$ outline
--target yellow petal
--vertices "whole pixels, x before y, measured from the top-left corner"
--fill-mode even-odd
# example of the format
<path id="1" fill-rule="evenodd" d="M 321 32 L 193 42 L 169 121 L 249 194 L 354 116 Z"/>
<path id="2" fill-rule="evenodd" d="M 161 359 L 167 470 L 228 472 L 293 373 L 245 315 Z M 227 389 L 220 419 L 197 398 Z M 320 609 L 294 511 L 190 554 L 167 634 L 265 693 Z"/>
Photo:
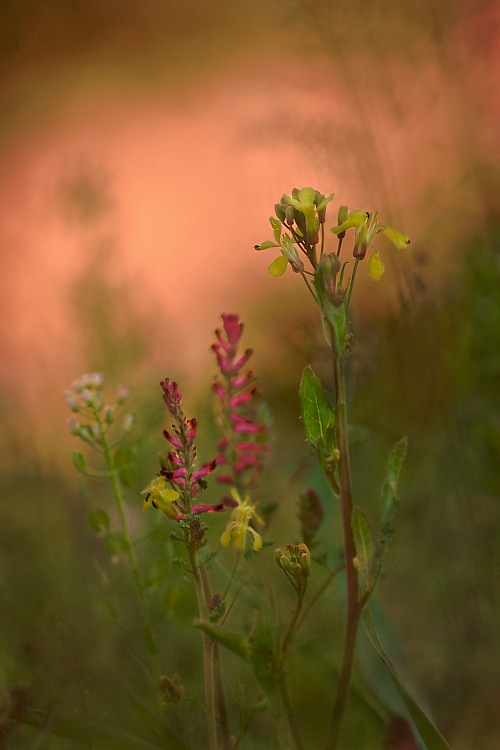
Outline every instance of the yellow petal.
<path id="1" fill-rule="evenodd" d="M 283 256 L 279 256 L 269 265 L 268 270 L 269 275 L 274 277 L 278 277 L 282 276 L 285 272 L 287 268 L 288 264 L 288 260 Z"/>
<path id="2" fill-rule="evenodd" d="M 384 266 L 379 256 L 379 252 L 375 252 L 370 258 L 368 265 L 368 272 L 370 276 L 373 280 L 378 281 L 382 276 L 384 272 Z"/>

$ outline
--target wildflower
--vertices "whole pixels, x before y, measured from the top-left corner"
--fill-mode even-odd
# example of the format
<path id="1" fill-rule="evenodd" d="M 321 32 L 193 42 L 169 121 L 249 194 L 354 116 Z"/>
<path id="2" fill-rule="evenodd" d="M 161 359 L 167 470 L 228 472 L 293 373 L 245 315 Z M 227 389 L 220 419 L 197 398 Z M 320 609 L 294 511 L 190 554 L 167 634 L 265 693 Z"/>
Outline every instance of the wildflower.
<path id="1" fill-rule="evenodd" d="M 167 487 L 167 483 L 164 477 L 159 476 L 152 480 L 141 493 L 147 496 L 144 498 L 143 508 L 145 509 L 151 506 L 163 511 L 169 518 L 177 518 L 178 512 L 175 502 L 179 497 L 179 492 Z"/>
<path id="2" fill-rule="evenodd" d="M 228 524 L 220 539 L 222 546 L 227 547 L 233 542 L 236 550 L 240 552 L 244 551 L 246 547 L 246 535 L 248 531 L 253 537 L 253 548 L 256 553 L 262 549 L 262 536 L 249 524 L 253 520 L 264 526 L 264 522 L 256 512 L 255 506 L 251 505 L 249 495 L 243 501 L 236 489 L 232 487 L 231 494 L 236 503 L 231 513 Z"/>
<path id="3" fill-rule="evenodd" d="M 219 443 L 220 454 L 216 459 L 217 464 L 228 464 L 230 472 L 218 477 L 219 482 L 241 485 L 246 484 L 258 473 L 269 450 L 269 431 L 267 423 L 259 418 L 259 413 L 255 402 L 259 391 L 254 387 L 255 377 L 251 371 L 242 372 L 252 354 L 252 349 L 246 349 L 242 354 L 239 350 L 239 344 L 244 328 L 237 315 L 222 314 L 223 330 L 216 329 L 217 342 L 211 346 L 216 355 L 223 381 L 216 380 L 213 389 L 219 401 L 222 422 L 227 433 Z"/>
<path id="4" fill-rule="evenodd" d="M 411 242 L 407 234 L 378 221 L 378 212 L 371 213 L 357 209 L 347 213 L 343 222 L 330 230 L 340 238 L 344 236 L 346 231 L 351 228 L 355 228 L 355 236 L 353 252 L 353 256 L 359 260 L 363 260 L 376 235 L 384 233 L 396 248 L 403 249 Z M 368 274 L 376 281 L 380 279 L 384 272 L 384 266 L 378 252 L 376 250 L 370 258 L 368 266 Z"/>
<path id="5" fill-rule="evenodd" d="M 217 459 L 212 460 L 196 470 L 196 452 L 195 441 L 198 425 L 197 418 L 187 418 L 182 407 L 182 395 L 176 382 L 166 379 L 160 383 L 163 393 L 163 399 L 172 419 L 171 432 L 164 429 L 163 434 L 172 447 L 168 453 L 157 476 L 141 493 L 145 495 L 144 508 L 152 506 L 164 512 L 167 517 L 177 520 L 180 526 L 189 530 L 190 538 L 196 549 L 205 545 L 204 534 L 207 527 L 199 521 L 198 515 L 202 513 L 219 512 L 225 510 L 223 502 L 216 505 L 192 504 L 197 490 L 206 488 L 205 477 L 214 471 L 217 465 Z"/>
<path id="6" fill-rule="evenodd" d="M 273 247 L 280 248 L 281 254 L 268 266 L 268 271 L 271 276 L 277 277 L 283 275 L 289 265 L 295 273 L 304 274 L 304 265 L 299 255 L 299 249 L 315 265 L 315 254 L 314 247 L 319 241 L 319 227 L 325 223 L 327 205 L 334 197 L 333 193 L 327 197 L 312 187 L 307 187 L 300 189 L 294 188 L 291 195 L 283 195 L 280 203 L 275 205 L 276 216 L 269 219 L 273 232 L 275 241 L 268 241 L 254 246 L 254 250 L 263 250 Z M 282 225 L 290 230 L 290 234 L 286 233 L 282 234 Z"/>

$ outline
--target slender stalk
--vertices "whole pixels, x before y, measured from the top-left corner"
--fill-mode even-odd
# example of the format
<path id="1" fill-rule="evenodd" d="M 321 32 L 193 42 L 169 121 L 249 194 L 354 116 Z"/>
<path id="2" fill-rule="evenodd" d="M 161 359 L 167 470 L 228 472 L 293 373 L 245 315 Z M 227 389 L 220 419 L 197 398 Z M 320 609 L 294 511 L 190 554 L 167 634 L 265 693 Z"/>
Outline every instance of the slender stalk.
<path id="1" fill-rule="evenodd" d="M 216 723 L 213 661 L 212 656 L 212 641 L 203 631 L 202 638 L 204 673 L 205 703 L 207 727 L 208 745 L 208 750 L 218 750 Z M 205 613 L 205 593 L 200 571 L 198 555 L 192 543 L 188 543 L 188 550 L 195 586 L 199 615 L 202 620 Z"/>
<path id="2" fill-rule="evenodd" d="M 283 665 L 287 654 L 288 648 L 296 631 L 297 625 L 302 609 L 303 602 L 307 586 L 307 579 L 303 579 L 298 583 L 294 583 L 297 595 L 297 599 L 296 606 L 282 641 L 279 654 L 279 678 L 278 680 L 281 698 L 296 750 L 305 750 L 300 731 L 296 718 L 296 714 L 292 706 L 288 692 L 286 676 L 284 672 Z"/>
<path id="3" fill-rule="evenodd" d="M 292 736 L 296 749 L 297 750 L 305 750 L 305 746 L 304 746 L 298 725 L 295 712 L 291 704 L 284 675 L 281 675 L 279 681 L 279 686 L 281 698 Z"/>
<path id="4" fill-rule="evenodd" d="M 151 656 L 154 673 L 157 680 L 160 675 L 160 665 L 157 645 L 153 632 L 149 608 L 140 577 L 139 573 L 137 556 L 129 533 L 121 487 L 109 444 L 107 440 L 104 428 L 97 412 L 95 416 L 100 429 L 103 453 L 112 488 L 128 558 L 138 595 L 143 622 L 144 631 Z"/>
<path id="5" fill-rule="evenodd" d="M 326 590 L 335 576 L 343 570 L 346 564 L 340 563 L 334 570 L 330 571 L 328 576 L 310 600 L 306 608 L 303 609 L 297 624 L 297 630 L 301 627 L 305 619 L 310 611 Z"/>
<path id="6" fill-rule="evenodd" d="M 223 744 L 223 750 L 231 750 L 231 741 L 228 718 L 227 708 L 221 667 L 220 652 L 219 646 L 215 641 L 211 641 L 211 657 L 213 668 L 213 676 L 219 721 Z M 207 609 L 209 609 L 212 598 L 207 573 L 205 567 L 200 567 L 201 581 Z"/>
<path id="7" fill-rule="evenodd" d="M 340 482 L 340 495 L 346 567 L 347 599 L 347 610 L 343 654 L 338 686 L 331 717 L 330 727 L 326 746 L 326 750 L 337 750 L 353 665 L 357 634 L 361 611 L 358 596 L 358 574 L 352 563 L 356 553 L 354 538 L 351 526 L 352 510 L 353 510 L 347 425 L 344 362 L 341 354 L 334 352 L 333 363 L 336 397 L 336 421 L 337 443 L 340 453 L 338 466 Z"/>

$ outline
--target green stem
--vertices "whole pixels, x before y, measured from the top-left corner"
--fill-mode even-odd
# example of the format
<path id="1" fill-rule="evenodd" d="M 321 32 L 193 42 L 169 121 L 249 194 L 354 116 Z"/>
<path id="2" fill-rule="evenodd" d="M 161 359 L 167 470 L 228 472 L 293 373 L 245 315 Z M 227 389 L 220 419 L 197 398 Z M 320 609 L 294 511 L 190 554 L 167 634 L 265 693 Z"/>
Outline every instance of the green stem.
<path id="1" fill-rule="evenodd" d="M 212 642 L 208 635 L 202 632 L 204 675 L 205 705 L 207 726 L 208 746 L 208 750 L 218 750 L 216 723 L 214 681 L 214 677 L 212 653 Z M 192 541 L 187 546 L 193 575 L 200 619 L 204 619 L 205 611 L 205 594 L 204 585 L 200 576 L 200 571 L 198 553 L 193 548 Z"/>
<path id="2" fill-rule="evenodd" d="M 351 524 L 353 505 L 351 484 L 346 405 L 344 361 L 341 353 L 334 352 L 333 363 L 336 399 L 336 423 L 337 443 L 340 453 L 338 466 L 340 483 L 340 498 L 342 518 L 346 572 L 347 596 L 347 610 L 343 654 L 338 686 L 331 717 L 330 727 L 326 746 L 327 750 L 337 750 L 341 728 L 353 666 L 357 634 L 361 611 L 358 598 L 358 574 L 352 563 L 356 550 Z"/>
<path id="3" fill-rule="evenodd" d="M 345 310 L 346 320 L 351 300 L 353 288 L 358 267 L 360 260 L 359 256 L 355 260 L 352 276 L 349 285 L 349 289 L 347 298 L 346 303 Z"/>
<path id="4" fill-rule="evenodd" d="M 297 603 L 293 614 L 282 642 L 281 650 L 283 655 L 285 655 L 295 632 L 297 623 L 301 614 L 304 597 L 307 586 L 307 579 L 303 579 L 301 582 L 300 587 L 297 591 Z"/>
<path id="5" fill-rule="evenodd" d="M 305 750 L 305 746 L 304 746 L 298 725 L 295 712 L 291 704 L 285 679 L 283 674 L 280 675 L 279 684 L 280 693 L 283 705 L 290 729 L 296 750 Z"/>
<path id="6" fill-rule="evenodd" d="M 101 434 L 103 453 L 112 488 L 122 533 L 126 548 L 130 566 L 137 591 L 142 615 L 144 631 L 151 656 L 153 668 L 156 679 L 160 676 L 160 665 L 157 645 L 153 632 L 151 616 L 139 573 L 137 556 L 129 533 L 122 493 L 117 470 L 114 463 L 109 444 L 106 437 L 104 428 L 97 412 L 95 417 L 99 426 Z"/>
<path id="7" fill-rule="evenodd" d="M 297 625 L 297 630 L 301 627 L 303 623 L 310 611 L 326 590 L 335 576 L 345 568 L 345 564 L 341 562 L 333 571 L 329 571 L 329 574 L 323 583 L 316 592 L 306 607 L 302 612 Z"/>
<path id="8" fill-rule="evenodd" d="M 297 624 L 301 613 L 304 598 L 307 586 L 307 579 L 301 579 L 299 583 L 295 585 L 297 596 L 297 601 L 295 609 L 281 644 L 280 653 L 279 679 L 278 680 L 281 698 L 290 729 L 291 734 L 297 750 L 305 750 L 300 731 L 296 718 L 296 713 L 291 704 L 287 686 L 286 676 L 283 669 L 283 664 L 286 657 L 288 648 L 295 633 Z"/>
<path id="9" fill-rule="evenodd" d="M 215 641 L 211 641 L 211 657 L 213 668 L 213 676 L 219 721 L 223 744 L 223 750 L 231 750 L 231 739 L 229 727 L 227 708 L 221 667 L 220 650 L 218 645 Z M 205 567 L 200 567 L 201 581 L 207 610 L 209 610 L 212 599 L 207 573 Z"/>

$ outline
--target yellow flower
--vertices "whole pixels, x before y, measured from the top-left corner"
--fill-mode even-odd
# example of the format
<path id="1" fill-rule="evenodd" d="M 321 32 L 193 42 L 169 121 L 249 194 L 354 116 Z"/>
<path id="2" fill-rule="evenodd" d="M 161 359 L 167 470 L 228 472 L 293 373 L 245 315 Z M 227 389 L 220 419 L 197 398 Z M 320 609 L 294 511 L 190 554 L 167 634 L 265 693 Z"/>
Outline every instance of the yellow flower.
<path id="1" fill-rule="evenodd" d="M 180 497 L 178 492 L 168 487 L 165 478 L 161 476 L 151 481 L 141 493 L 146 496 L 143 503 L 144 510 L 151 505 L 156 508 L 161 510 L 170 518 L 177 519 L 178 512 L 173 503 Z"/>
<path id="2" fill-rule="evenodd" d="M 257 513 L 255 507 L 250 504 L 250 499 L 247 495 L 243 501 L 235 488 L 232 488 L 231 494 L 237 504 L 232 510 L 227 527 L 220 539 L 222 546 L 228 547 L 231 541 L 233 542 L 236 550 L 240 552 L 244 552 L 246 545 L 246 533 L 249 532 L 253 537 L 253 548 L 256 553 L 262 549 L 262 537 L 254 528 L 249 525 L 251 520 L 255 520 L 259 524 L 264 525 L 264 522 Z"/>

